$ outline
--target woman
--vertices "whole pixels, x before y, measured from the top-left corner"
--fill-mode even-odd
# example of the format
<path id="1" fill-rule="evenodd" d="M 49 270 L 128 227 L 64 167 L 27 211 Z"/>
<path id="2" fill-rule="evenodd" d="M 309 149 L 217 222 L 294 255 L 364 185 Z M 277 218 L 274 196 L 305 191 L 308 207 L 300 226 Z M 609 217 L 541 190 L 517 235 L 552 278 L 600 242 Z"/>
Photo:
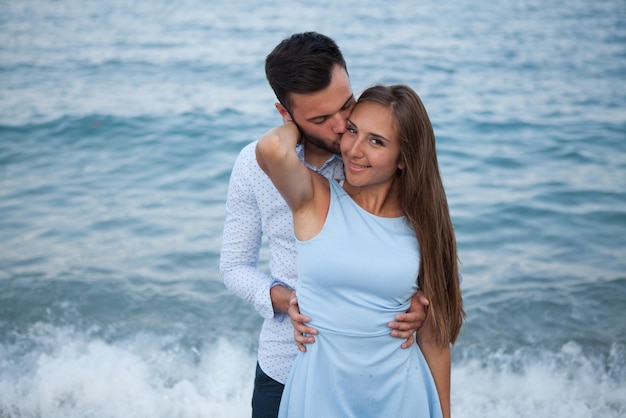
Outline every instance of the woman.
<path id="1" fill-rule="evenodd" d="M 341 185 L 317 175 L 301 164 L 294 150 L 300 137 L 296 125 L 289 123 L 269 131 L 257 144 L 257 160 L 291 208 L 298 245 L 298 299 L 301 312 L 312 319 L 310 325 L 318 330 L 316 342 L 297 358 L 284 389 L 279 417 L 450 417 L 450 344 L 456 340 L 464 317 L 458 277 L 456 242 L 437 162 L 434 133 L 424 106 L 415 92 L 405 85 L 371 87 L 362 94 L 349 119 L 347 131 L 341 139 L 341 151 L 345 167 L 346 181 Z M 417 332 L 418 345 L 404 351 L 388 333 L 386 324 L 398 313 L 406 310 L 418 285 L 430 302 L 425 325 Z"/>

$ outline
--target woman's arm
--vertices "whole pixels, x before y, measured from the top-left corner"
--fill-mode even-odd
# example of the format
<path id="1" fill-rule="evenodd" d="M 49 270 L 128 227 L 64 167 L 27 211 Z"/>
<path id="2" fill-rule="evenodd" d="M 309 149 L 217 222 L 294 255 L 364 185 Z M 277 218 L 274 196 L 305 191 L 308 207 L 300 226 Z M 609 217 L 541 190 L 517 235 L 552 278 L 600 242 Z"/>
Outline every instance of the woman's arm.
<path id="1" fill-rule="evenodd" d="M 287 123 L 270 130 L 258 141 L 256 151 L 257 161 L 262 170 L 268 175 L 292 211 L 296 212 L 312 199 L 313 193 L 312 172 L 301 163 L 295 151 L 296 146 L 300 136 L 299 130 L 294 123 Z"/>
<path id="2" fill-rule="evenodd" d="M 443 348 L 437 345 L 432 332 L 432 327 L 427 320 L 417 333 L 417 342 L 428 364 L 436 385 L 441 405 L 444 418 L 450 418 L 451 414 L 450 401 L 451 362 L 450 347 Z"/>

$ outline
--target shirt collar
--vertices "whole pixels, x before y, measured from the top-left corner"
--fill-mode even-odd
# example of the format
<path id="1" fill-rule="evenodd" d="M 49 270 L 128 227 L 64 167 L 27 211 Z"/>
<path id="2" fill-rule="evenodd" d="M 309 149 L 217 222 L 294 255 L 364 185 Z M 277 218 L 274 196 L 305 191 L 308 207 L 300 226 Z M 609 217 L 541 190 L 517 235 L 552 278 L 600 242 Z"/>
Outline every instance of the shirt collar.
<path id="1" fill-rule="evenodd" d="M 336 154 L 332 154 L 325 162 L 320 168 L 318 168 L 310 164 L 305 160 L 304 145 L 302 144 L 297 144 L 296 148 L 296 152 L 299 158 L 306 167 L 316 172 L 320 172 L 321 171 L 330 164 L 336 159 L 342 160 L 340 156 Z"/>

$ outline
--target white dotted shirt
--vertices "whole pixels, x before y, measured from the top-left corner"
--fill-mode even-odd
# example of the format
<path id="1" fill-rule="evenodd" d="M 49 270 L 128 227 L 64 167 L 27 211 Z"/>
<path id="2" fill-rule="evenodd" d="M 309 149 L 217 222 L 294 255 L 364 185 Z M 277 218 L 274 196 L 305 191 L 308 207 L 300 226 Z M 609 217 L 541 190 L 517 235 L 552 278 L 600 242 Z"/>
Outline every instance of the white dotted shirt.
<path id="1" fill-rule="evenodd" d="M 256 141 L 243 148 L 236 160 L 231 175 L 226 204 L 226 215 L 220 260 L 220 271 L 226 287 L 233 293 L 253 305 L 258 313 L 265 318 L 259 338 L 258 361 L 263 371 L 275 380 L 284 384 L 298 351 L 293 336 L 293 328 L 290 321 L 282 314 L 274 314 L 270 297 L 270 287 L 277 282 L 296 288 L 297 274 L 296 261 L 297 257 L 291 212 L 269 178 L 258 166 L 255 153 Z M 344 176 L 342 159 L 333 154 L 319 170 L 305 163 L 310 168 L 330 179 L 342 180 Z M 271 276 L 258 269 L 259 252 L 264 234 L 269 246 L 269 265 Z M 304 162 L 304 148 L 299 144 L 296 149 L 300 160 Z"/>

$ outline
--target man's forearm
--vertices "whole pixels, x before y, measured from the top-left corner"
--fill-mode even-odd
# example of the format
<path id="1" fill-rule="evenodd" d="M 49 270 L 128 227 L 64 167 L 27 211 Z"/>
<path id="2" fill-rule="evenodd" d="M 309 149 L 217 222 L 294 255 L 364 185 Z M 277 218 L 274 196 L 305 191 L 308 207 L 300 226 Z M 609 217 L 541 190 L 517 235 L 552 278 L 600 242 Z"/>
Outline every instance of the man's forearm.
<path id="1" fill-rule="evenodd" d="M 271 318 L 274 314 L 273 309 L 269 295 L 269 291 L 272 280 L 270 276 L 255 267 L 251 266 L 240 265 L 234 266 L 229 265 L 222 269 L 221 273 L 223 281 L 227 289 L 232 293 L 252 305 L 257 312 L 264 318 Z M 227 265 L 224 262 L 223 266 Z"/>

